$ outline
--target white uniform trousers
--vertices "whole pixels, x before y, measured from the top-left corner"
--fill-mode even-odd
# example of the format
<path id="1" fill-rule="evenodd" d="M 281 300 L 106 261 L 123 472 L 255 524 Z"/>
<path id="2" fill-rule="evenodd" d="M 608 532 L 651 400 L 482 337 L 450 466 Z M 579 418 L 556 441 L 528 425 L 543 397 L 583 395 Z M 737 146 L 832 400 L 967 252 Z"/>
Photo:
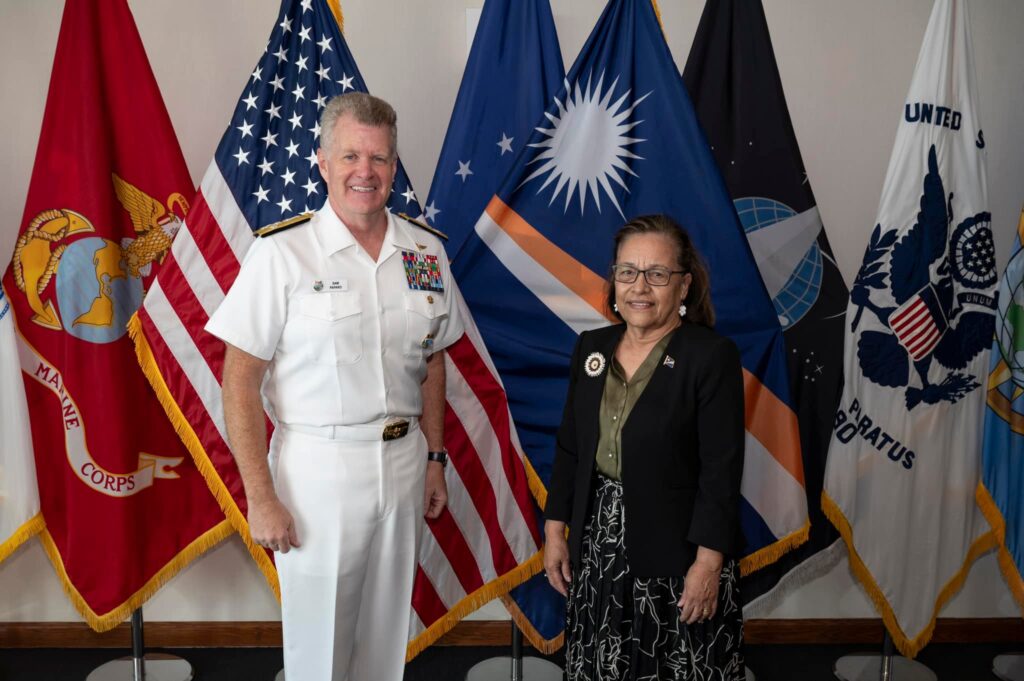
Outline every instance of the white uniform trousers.
<path id="1" fill-rule="evenodd" d="M 401 681 L 404 671 L 418 543 L 423 526 L 423 501 L 427 446 L 420 430 L 414 425 L 405 437 L 389 441 L 376 440 L 359 442 L 362 427 L 334 427 L 333 439 L 283 427 L 275 430 L 272 446 L 277 494 L 294 518 L 300 547 L 275 555 L 281 587 L 285 674 L 287 681 Z"/>

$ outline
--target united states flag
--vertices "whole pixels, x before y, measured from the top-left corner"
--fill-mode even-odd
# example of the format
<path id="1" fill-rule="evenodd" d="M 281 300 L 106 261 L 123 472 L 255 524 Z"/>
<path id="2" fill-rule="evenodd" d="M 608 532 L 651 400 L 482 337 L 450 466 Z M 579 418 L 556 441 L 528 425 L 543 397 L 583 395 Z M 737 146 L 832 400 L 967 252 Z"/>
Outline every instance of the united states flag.
<path id="1" fill-rule="evenodd" d="M 322 207 L 327 190 L 316 164 L 320 112 L 330 97 L 350 91 L 367 90 L 342 36 L 340 7 L 325 0 L 284 0 L 266 49 L 249 78 L 186 221 L 176 237 L 170 255 L 130 327 L 141 365 L 214 493 L 278 597 L 279 589 L 271 555 L 250 541 L 246 519 L 247 507 L 241 480 L 228 446 L 221 397 L 223 344 L 202 329 L 233 282 L 256 229 Z M 460 295 L 467 334 L 445 353 L 448 372 L 446 439 L 452 463 L 448 470 L 449 505 L 442 517 L 431 523 L 422 546 L 413 599 L 414 614 L 409 647 L 410 658 L 451 628 L 462 616 L 537 572 L 540 566 L 540 539 L 522 455 L 513 431 L 504 390 Z M 419 204 L 400 163 L 388 210 L 419 215 Z"/>
<path id="2" fill-rule="evenodd" d="M 928 286 L 895 311 L 888 322 L 899 341 L 907 350 L 914 362 L 919 361 L 931 353 L 941 339 L 948 325 L 932 286 Z"/>

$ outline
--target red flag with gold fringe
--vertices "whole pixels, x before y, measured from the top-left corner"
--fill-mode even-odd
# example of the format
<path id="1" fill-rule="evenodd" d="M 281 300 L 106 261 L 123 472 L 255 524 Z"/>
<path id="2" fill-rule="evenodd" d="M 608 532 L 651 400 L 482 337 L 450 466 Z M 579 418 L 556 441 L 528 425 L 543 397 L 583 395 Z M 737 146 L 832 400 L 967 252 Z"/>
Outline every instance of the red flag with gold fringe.
<path id="1" fill-rule="evenodd" d="M 42 542 L 75 607 L 92 628 L 101 631 L 114 627 L 192 559 L 230 533 L 229 526 L 139 368 L 126 327 L 167 252 L 195 191 L 126 0 L 67 0 L 59 36 L 37 155 L 14 256 L 2 280 L 17 324 L 20 362 L 26 386 L 43 520 Z"/>

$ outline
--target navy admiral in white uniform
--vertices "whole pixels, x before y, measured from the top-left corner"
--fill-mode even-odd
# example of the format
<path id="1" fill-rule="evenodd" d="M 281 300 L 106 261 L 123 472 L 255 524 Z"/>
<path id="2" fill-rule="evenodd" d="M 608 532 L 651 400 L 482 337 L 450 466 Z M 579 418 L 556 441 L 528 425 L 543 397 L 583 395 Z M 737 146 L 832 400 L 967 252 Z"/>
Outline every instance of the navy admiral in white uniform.
<path id="1" fill-rule="evenodd" d="M 439 240 L 427 231 L 385 211 L 397 165 L 396 113 L 387 102 L 363 93 L 351 93 L 331 99 L 322 114 L 319 168 L 328 188 L 328 202 L 310 219 L 270 231 L 253 244 L 229 293 L 205 328 L 226 342 L 223 384 L 225 417 L 230 444 L 244 482 L 251 535 L 257 543 L 274 550 L 281 583 L 285 671 L 289 681 L 400 681 L 403 675 L 418 538 L 425 517 L 437 517 L 448 500 L 443 467 L 444 349 L 463 333 L 447 258 Z M 277 425 L 268 451 L 263 406 Z"/>

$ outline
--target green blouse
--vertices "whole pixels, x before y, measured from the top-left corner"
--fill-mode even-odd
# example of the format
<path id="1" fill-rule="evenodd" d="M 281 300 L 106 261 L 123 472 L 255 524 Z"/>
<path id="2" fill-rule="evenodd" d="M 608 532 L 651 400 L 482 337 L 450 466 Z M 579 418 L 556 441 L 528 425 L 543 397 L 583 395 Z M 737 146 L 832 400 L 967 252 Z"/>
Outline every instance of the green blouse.
<path id="1" fill-rule="evenodd" d="M 606 379 L 599 411 L 599 428 L 600 436 L 596 452 L 596 465 L 599 473 L 614 480 L 621 480 L 621 433 L 627 419 L 658 365 L 675 331 L 664 336 L 651 350 L 628 382 L 625 377 L 625 372 L 613 354 L 610 363 L 609 374 Z"/>

